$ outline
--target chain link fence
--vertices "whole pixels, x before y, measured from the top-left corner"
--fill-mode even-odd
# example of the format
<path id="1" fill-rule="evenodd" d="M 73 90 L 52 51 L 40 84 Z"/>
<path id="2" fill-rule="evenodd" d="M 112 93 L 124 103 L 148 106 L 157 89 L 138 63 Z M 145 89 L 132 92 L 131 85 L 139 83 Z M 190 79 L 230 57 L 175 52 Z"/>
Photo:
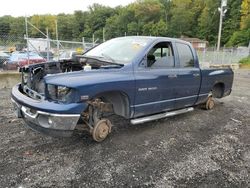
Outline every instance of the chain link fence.
<path id="1" fill-rule="evenodd" d="M 0 35 L 0 51 L 11 52 L 18 50 L 18 51 L 22 50 L 22 48 L 26 46 L 26 42 L 23 35 Z"/>
<path id="2" fill-rule="evenodd" d="M 84 40 L 80 42 L 76 41 L 71 41 L 55 40 L 43 38 L 26 38 L 28 46 L 28 50 L 30 51 L 34 51 L 40 55 L 42 55 L 45 59 L 50 60 L 58 60 L 60 59 L 62 54 L 68 54 L 70 55 L 70 53 L 74 52 L 80 54 L 81 54 L 85 51 L 94 46 L 94 44 L 90 43 L 85 43 Z M 63 58 L 66 58 L 65 55 L 64 56 Z"/>
<path id="3" fill-rule="evenodd" d="M 97 41 L 91 42 L 93 39 L 86 38 L 82 38 L 82 41 L 73 41 L 55 40 L 48 38 L 28 38 L 24 35 L 0 35 L 0 71 L 7 70 L 17 70 L 18 64 L 25 59 L 28 59 L 34 57 L 38 58 L 42 58 L 46 61 L 58 60 L 63 59 L 70 59 L 74 55 L 83 53 L 87 50 L 97 45 Z M 12 64 L 16 64 L 15 66 Z"/>
<path id="4" fill-rule="evenodd" d="M 205 48 L 207 49 L 197 51 L 201 65 L 202 64 L 219 65 L 236 64 L 242 59 L 249 56 L 250 54 L 249 47 L 228 48 L 224 48 L 219 51 L 217 51 L 215 47 L 210 47 L 212 48 Z"/>
<path id="5" fill-rule="evenodd" d="M 24 36 L 18 35 L 0 35 L 0 71 L 2 71 L 4 63 L 10 58 L 12 52 L 16 51 L 20 51 L 24 48 L 26 47 L 26 41 L 24 40 Z"/>

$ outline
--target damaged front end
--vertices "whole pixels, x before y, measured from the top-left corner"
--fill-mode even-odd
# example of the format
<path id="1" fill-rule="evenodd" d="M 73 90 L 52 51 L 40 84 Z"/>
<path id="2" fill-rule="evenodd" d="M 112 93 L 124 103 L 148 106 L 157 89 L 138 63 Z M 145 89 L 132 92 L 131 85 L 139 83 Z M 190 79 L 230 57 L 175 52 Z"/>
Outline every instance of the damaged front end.
<path id="1" fill-rule="evenodd" d="M 20 68 L 21 75 L 22 75 L 21 84 L 21 88 L 22 88 L 24 93 L 30 97 L 36 99 L 43 99 L 45 96 L 45 86 L 44 77 L 47 75 L 55 74 L 64 72 L 81 70 L 81 66 L 74 66 L 73 67 L 71 63 L 59 62 L 50 62 L 46 63 L 38 64 L 31 65 L 27 67 Z"/>
<path id="2" fill-rule="evenodd" d="M 80 115 L 83 110 L 87 108 L 87 104 L 79 102 L 79 96 L 77 95 L 77 91 L 73 88 L 69 88 L 62 86 L 58 86 L 47 84 L 45 83 L 44 78 L 49 75 L 53 74 L 62 73 L 67 71 L 71 69 L 71 71 L 78 70 L 80 68 L 73 69 L 70 65 L 66 67 L 65 63 L 59 62 L 48 62 L 50 63 L 35 64 L 28 67 L 24 67 L 20 69 L 22 76 L 21 83 L 13 87 L 12 92 L 12 100 L 16 113 L 19 118 L 22 118 L 29 127 L 35 130 L 49 135 L 56 136 L 70 136 L 75 128 L 80 118 Z"/>
<path id="3" fill-rule="evenodd" d="M 31 65 L 20 69 L 22 76 L 21 83 L 13 87 L 12 92 L 12 100 L 17 116 L 23 119 L 29 127 L 37 131 L 53 136 L 71 136 L 74 130 L 79 130 L 84 129 L 89 131 L 93 136 L 94 140 L 101 141 L 111 132 L 111 125 L 110 121 L 104 118 L 104 112 L 113 112 L 111 104 L 106 101 L 92 101 L 91 94 L 88 89 L 89 87 L 88 83 L 85 78 L 88 78 L 95 73 L 97 69 L 119 69 L 124 65 L 104 60 L 103 57 L 87 57 L 82 56 L 81 61 L 73 63 L 71 62 L 51 62 Z M 85 70 L 85 67 L 91 65 L 91 69 Z M 90 71 L 94 69 L 92 73 Z M 86 89 L 82 89 L 86 86 Z"/>

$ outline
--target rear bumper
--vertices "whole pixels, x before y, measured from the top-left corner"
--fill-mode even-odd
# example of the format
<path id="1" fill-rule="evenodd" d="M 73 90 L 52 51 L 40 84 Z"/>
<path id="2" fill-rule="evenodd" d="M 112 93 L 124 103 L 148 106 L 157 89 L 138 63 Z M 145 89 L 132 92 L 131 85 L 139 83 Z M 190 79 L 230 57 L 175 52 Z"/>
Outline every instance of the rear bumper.
<path id="1" fill-rule="evenodd" d="M 26 96 L 19 91 L 19 86 L 15 86 L 12 90 L 12 101 L 17 117 L 22 118 L 27 125 L 32 129 L 45 134 L 52 136 L 61 136 L 66 137 L 71 136 L 77 124 L 80 117 L 81 109 L 84 110 L 86 104 L 60 104 L 43 100 L 45 101 L 38 101 L 30 98 Z M 47 106 L 48 108 L 47 110 L 43 109 Z M 57 111 L 55 110 L 60 109 Z M 73 113 L 68 113 L 71 112 Z"/>

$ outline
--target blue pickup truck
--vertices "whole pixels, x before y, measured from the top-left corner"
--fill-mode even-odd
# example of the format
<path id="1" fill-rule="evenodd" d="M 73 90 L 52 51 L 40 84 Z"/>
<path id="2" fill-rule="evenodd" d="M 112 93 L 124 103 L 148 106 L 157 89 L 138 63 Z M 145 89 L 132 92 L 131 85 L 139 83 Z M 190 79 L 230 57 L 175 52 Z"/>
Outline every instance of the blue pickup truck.
<path id="1" fill-rule="evenodd" d="M 17 116 L 23 119 L 30 128 L 49 135 L 70 136 L 74 130 L 88 130 L 95 141 L 100 142 L 104 140 L 111 131 L 112 125 L 109 117 L 114 114 L 130 120 L 131 124 L 138 124 L 187 112 L 192 111 L 194 106 L 200 105 L 209 110 L 214 107 L 214 102 L 213 98 L 221 98 L 230 95 L 232 89 L 233 77 L 233 71 L 230 69 L 201 69 L 199 63 L 196 52 L 190 44 L 184 41 L 172 38 L 158 37 L 131 36 L 112 39 L 97 46 L 79 57 L 77 62 L 50 62 L 32 65 L 21 69 L 22 75 L 22 82 L 12 88 L 12 100 L 15 110 Z"/>

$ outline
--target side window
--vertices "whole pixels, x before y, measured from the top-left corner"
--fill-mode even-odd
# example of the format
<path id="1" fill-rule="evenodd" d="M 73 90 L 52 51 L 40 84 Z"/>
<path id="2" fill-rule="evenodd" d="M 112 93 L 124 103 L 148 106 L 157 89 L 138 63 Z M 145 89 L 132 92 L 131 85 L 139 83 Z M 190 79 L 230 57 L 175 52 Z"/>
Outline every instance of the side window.
<path id="1" fill-rule="evenodd" d="M 170 68 L 174 67 L 174 58 L 173 53 L 172 46 L 170 42 L 161 42 L 157 44 L 148 52 L 147 57 L 147 67 L 154 68 Z"/>
<path id="2" fill-rule="evenodd" d="M 180 43 L 176 43 L 177 48 L 179 56 L 180 64 L 181 67 L 194 67 L 194 58 L 191 50 L 189 46 L 185 44 Z"/>

